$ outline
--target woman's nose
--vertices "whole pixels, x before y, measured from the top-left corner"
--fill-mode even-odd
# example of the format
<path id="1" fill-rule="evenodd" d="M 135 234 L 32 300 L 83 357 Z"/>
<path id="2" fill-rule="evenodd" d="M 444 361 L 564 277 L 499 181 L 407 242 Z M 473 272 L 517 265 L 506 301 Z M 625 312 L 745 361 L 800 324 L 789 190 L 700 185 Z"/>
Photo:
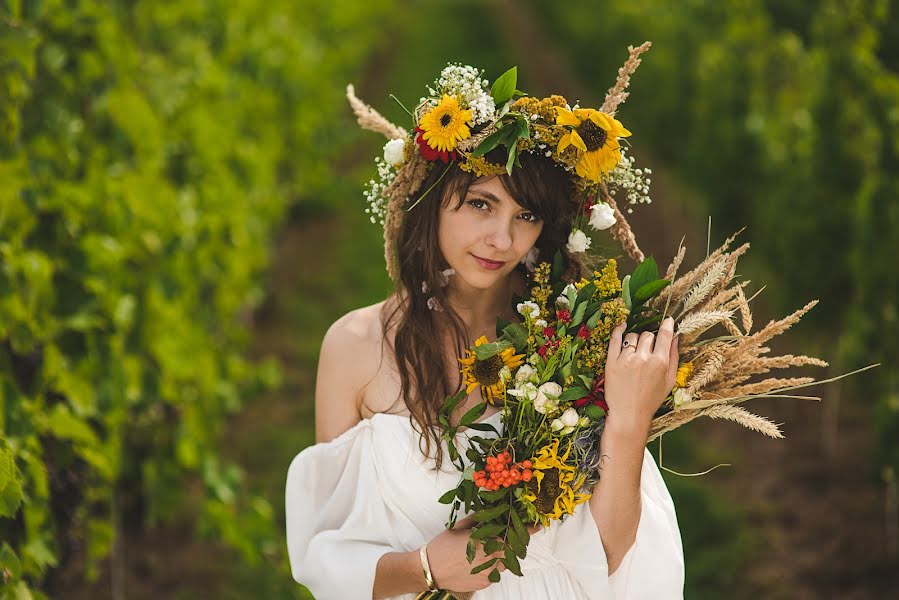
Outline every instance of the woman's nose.
<path id="1" fill-rule="evenodd" d="M 511 223 L 497 221 L 489 232 L 486 240 L 488 244 L 500 251 L 506 251 L 512 247 L 513 241 Z"/>

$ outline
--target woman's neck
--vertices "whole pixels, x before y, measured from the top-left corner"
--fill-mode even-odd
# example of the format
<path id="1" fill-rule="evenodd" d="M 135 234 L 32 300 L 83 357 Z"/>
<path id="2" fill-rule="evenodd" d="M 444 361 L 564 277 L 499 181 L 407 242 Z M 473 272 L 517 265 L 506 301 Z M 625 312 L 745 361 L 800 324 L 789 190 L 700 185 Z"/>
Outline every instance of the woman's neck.
<path id="1" fill-rule="evenodd" d="M 498 315 L 511 320 L 511 302 L 513 293 L 521 293 L 524 282 L 518 273 L 513 271 L 510 276 L 499 282 L 494 287 L 487 289 L 472 288 L 457 278 L 452 278 L 447 289 L 447 300 L 466 325 L 470 335 L 474 338 L 484 335 L 492 340 L 495 335 L 496 320 Z"/>

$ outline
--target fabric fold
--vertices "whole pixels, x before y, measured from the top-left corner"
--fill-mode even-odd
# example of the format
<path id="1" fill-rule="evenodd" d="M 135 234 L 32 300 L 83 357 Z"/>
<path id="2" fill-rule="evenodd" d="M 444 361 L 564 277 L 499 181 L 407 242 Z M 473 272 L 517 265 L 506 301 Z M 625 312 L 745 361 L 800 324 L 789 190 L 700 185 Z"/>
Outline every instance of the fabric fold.
<path id="1" fill-rule="evenodd" d="M 365 419 L 333 440 L 306 448 L 294 458 L 288 470 L 286 489 L 286 528 L 289 559 L 294 579 L 308 588 L 317 600 L 371 599 L 377 562 L 383 554 L 395 549 L 385 542 L 381 527 L 372 527 L 373 522 L 389 526 L 391 517 L 380 492 L 371 448 L 372 424 L 370 420 Z"/>
<path id="2" fill-rule="evenodd" d="M 579 505 L 572 516 L 555 526 L 557 530 L 552 541 L 554 555 L 580 586 L 585 597 L 591 600 L 664 600 L 682 598 L 685 572 L 682 542 L 673 501 L 652 455 L 648 449 L 644 449 L 644 456 L 641 472 L 641 513 L 635 540 L 617 569 L 609 577 L 607 559 L 600 535 L 588 503 Z"/>

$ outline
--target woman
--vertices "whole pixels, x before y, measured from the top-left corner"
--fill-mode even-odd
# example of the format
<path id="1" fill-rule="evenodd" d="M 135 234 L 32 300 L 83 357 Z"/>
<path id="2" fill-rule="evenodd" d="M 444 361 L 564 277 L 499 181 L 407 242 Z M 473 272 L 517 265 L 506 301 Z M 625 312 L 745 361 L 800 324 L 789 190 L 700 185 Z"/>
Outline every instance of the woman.
<path id="1" fill-rule="evenodd" d="M 616 165 L 624 164 L 622 181 L 633 190 L 640 174 L 623 155 L 617 138 L 631 135 L 612 115 L 647 44 L 632 51 L 603 107 L 606 112 L 569 106 L 561 95 L 537 100 L 517 91 L 515 69 L 510 69 L 489 88 L 476 68 L 449 64 L 414 112 L 415 130 L 408 134 L 347 93 L 361 125 L 390 137 L 369 197 L 372 220 L 383 219 L 387 267 L 397 289 L 383 302 L 350 312 L 332 325 L 323 339 L 316 386 L 316 442 L 296 456 L 288 469 L 286 494 L 288 550 L 294 578 L 308 587 L 318 599 L 412 598 L 428 589 L 452 590 L 461 599 L 475 592 L 476 599 L 681 598 L 684 575 L 683 551 L 673 503 L 646 443 L 651 420 L 675 383 L 679 357 L 671 319 L 663 321 L 657 333 L 626 334 L 621 324 L 611 332 L 605 368 L 605 400 L 609 409 L 599 447 L 600 477 L 589 499 L 544 529 L 533 527 L 520 577 L 503 570 L 497 583 L 490 583 L 487 570 L 474 574 L 465 554 L 471 520 L 462 519 L 446 531 L 449 509 L 437 499 L 458 483 L 459 472 L 446 462 L 447 442 L 441 440 L 437 414 L 445 398 L 461 388 L 459 357 L 481 336 L 494 341 L 497 319 L 516 321 L 515 303 L 526 294 L 533 262 L 560 255 L 565 279 L 572 283 L 591 272 L 581 220 L 590 211 L 589 225 L 601 230 L 618 220 L 611 233 L 635 257 L 622 230 L 623 219 L 606 189 Z M 467 386 L 471 393 L 455 408 L 455 419 L 483 401 L 480 386 Z M 490 403 L 482 419 L 502 431 L 501 408 Z M 473 563 L 486 559 L 479 546 Z"/>
<path id="2" fill-rule="evenodd" d="M 498 584 L 488 582 L 488 569 L 473 575 L 465 554 L 470 520 L 460 520 L 452 530 L 444 530 L 449 510 L 436 500 L 458 481 L 459 473 L 444 461 L 445 443 L 441 445 L 436 413 L 445 396 L 460 389 L 458 358 L 479 335 L 495 340 L 496 319 L 515 320 L 514 297 L 525 295 L 529 261 L 561 252 L 567 265 L 567 278 L 577 280 L 585 269 L 584 256 L 566 242 L 578 209 L 572 175 L 556 162 L 535 153 L 522 153 L 512 174 L 480 174 L 461 170 L 457 161 L 430 171 L 411 198 L 395 235 L 397 290 L 386 301 L 348 313 L 329 328 L 322 345 L 316 389 L 316 444 L 300 453 L 289 468 L 286 493 L 288 546 L 294 579 L 306 585 L 318 599 L 412 598 L 428 588 L 427 571 L 440 589 L 475 593 L 476 599 L 681 598 L 684 572 L 682 546 L 673 503 L 653 459 L 645 447 L 651 419 L 674 385 L 679 356 L 670 318 L 654 333 L 623 335 L 623 324 L 613 331 L 608 350 L 605 391 L 609 412 L 601 442 L 601 478 L 589 500 L 563 521 L 544 529 L 533 528 L 527 556 L 521 563 L 523 578 L 504 571 Z M 477 387 L 455 411 L 457 418 L 483 400 Z M 500 407 L 490 406 L 482 419 L 500 426 Z M 485 154 L 489 161 L 504 163 L 507 153 L 500 147 Z M 475 564 L 485 558 L 479 549 Z"/>

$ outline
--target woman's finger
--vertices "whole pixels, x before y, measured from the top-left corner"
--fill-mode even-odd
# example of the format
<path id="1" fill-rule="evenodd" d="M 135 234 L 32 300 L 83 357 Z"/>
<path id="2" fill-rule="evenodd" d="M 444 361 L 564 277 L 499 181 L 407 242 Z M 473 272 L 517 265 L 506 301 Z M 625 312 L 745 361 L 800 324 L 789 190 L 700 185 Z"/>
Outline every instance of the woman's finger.
<path id="1" fill-rule="evenodd" d="M 679 337 L 674 337 L 670 345 L 669 354 L 668 381 L 670 383 L 669 388 L 675 386 L 677 375 L 677 371 L 679 367 Z"/>
<path id="2" fill-rule="evenodd" d="M 626 328 L 626 322 L 620 323 L 612 330 L 607 355 L 607 360 L 615 361 L 618 357 L 620 355 L 622 343 L 622 335 Z"/>
<path id="3" fill-rule="evenodd" d="M 639 354 L 648 355 L 652 353 L 653 343 L 655 336 L 651 331 L 645 331 L 640 334 L 637 346 L 637 351 Z"/>
<path id="4" fill-rule="evenodd" d="M 662 322 L 655 339 L 655 344 L 653 349 L 653 353 L 667 358 L 670 354 L 674 327 L 673 326 L 673 320 L 670 316 L 662 321 Z"/>

